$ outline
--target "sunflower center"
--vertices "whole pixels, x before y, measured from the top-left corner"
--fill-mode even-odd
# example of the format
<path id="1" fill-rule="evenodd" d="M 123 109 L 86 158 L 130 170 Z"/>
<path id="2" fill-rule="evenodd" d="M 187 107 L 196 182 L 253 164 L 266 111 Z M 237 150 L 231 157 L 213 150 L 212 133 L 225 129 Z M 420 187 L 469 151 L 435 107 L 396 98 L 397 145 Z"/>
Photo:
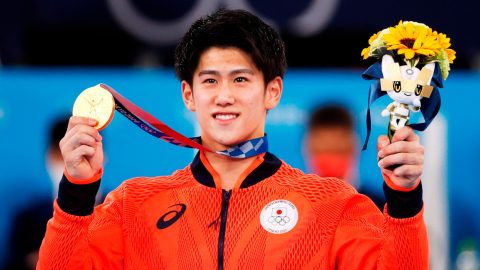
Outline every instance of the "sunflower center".
<path id="1" fill-rule="evenodd" d="M 411 49 L 412 47 L 413 49 L 413 46 L 416 40 L 412 38 L 405 38 L 400 40 L 400 43 L 406 46 Z"/>

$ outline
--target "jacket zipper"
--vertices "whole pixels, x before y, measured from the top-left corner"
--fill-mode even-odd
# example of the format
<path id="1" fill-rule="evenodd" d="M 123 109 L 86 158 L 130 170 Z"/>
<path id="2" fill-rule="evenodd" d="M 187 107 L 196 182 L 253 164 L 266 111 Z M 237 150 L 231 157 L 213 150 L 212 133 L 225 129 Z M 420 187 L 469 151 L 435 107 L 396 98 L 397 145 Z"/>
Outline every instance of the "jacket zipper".
<path id="1" fill-rule="evenodd" d="M 218 251 L 218 269 L 221 270 L 223 269 L 224 255 L 224 248 L 225 236 L 226 226 L 228 207 L 229 201 L 231 194 L 231 189 L 230 191 L 222 190 L 222 207 L 220 215 L 221 215 L 221 220 L 219 236 Z"/>

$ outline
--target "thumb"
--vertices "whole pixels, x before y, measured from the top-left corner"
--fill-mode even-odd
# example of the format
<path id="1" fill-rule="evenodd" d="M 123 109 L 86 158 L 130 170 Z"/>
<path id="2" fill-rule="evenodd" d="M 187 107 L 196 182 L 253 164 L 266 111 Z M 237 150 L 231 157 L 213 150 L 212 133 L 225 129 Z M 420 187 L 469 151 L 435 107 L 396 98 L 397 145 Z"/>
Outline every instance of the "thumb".
<path id="1" fill-rule="evenodd" d="M 99 172 L 103 166 L 104 155 L 103 150 L 103 146 L 102 142 L 97 142 L 96 145 L 96 147 L 94 155 L 85 157 L 87 160 L 91 169 L 92 169 L 93 173 L 95 174 Z"/>
<path id="2" fill-rule="evenodd" d="M 387 176 L 387 177 L 391 179 L 394 174 L 393 170 L 383 168 L 382 167 L 381 172 Z"/>

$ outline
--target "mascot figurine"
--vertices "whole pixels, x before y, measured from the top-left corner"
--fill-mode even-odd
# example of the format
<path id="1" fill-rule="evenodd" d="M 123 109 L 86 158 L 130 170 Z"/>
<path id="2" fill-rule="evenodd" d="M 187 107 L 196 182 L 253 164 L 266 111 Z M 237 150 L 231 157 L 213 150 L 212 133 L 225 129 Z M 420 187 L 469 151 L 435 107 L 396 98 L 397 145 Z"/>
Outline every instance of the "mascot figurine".
<path id="1" fill-rule="evenodd" d="M 429 98 L 433 88 L 430 84 L 435 68 L 435 63 L 428 63 L 420 70 L 415 67 L 412 68 L 407 65 L 399 66 L 389 54 L 382 57 L 382 69 L 383 79 L 380 78 L 381 90 L 386 92 L 393 101 L 386 109 L 382 111 L 382 117 L 390 116 L 390 120 L 388 130 L 388 135 L 391 140 L 396 130 L 408 124 L 410 112 L 419 112 L 421 107 L 421 101 L 422 97 Z"/>
<path id="2" fill-rule="evenodd" d="M 391 140 L 396 130 L 406 125 L 410 126 L 416 130 L 422 131 L 426 129 L 438 112 L 440 107 L 440 97 L 437 87 L 443 88 L 443 79 L 447 79 L 450 68 L 449 66 L 455 58 L 455 52 L 450 47 L 450 39 L 444 34 L 438 33 L 422 23 L 400 21 L 397 26 L 388 28 L 373 35 L 369 41 L 370 46 L 362 51 L 361 55 L 366 59 L 370 57 L 378 58 L 378 62 L 371 66 L 362 76 L 365 80 L 373 80 L 370 89 L 367 117 L 367 135 L 363 150 L 366 149 L 371 128 L 370 111 L 370 105 L 377 99 L 386 94 L 393 100 L 382 112 L 383 117 L 389 116 L 388 135 Z M 422 112 L 425 122 L 409 125 L 410 113 Z"/>

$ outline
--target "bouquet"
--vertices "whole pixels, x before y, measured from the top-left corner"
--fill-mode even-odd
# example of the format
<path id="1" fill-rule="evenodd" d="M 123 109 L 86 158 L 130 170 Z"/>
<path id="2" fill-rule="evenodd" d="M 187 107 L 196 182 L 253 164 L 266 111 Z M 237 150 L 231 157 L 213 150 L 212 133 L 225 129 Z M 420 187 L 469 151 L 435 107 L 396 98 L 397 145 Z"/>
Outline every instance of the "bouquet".
<path id="1" fill-rule="evenodd" d="M 410 21 L 404 22 L 400 21 L 398 25 L 383 30 L 371 36 L 368 42 L 370 46 L 364 49 L 361 53 L 364 59 L 371 57 L 379 59 L 377 63 L 371 66 L 362 76 L 365 80 L 373 80 L 370 90 L 367 114 L 367 137 L 363 148 L 365 151 L 368 141 L 371 127 L 370 120 L 370 105 L 377 99 L 386 94 L 394 101 L 382 111 L 382 116 L 390 118 L 388 129 L 388 134 L 391 141 L 396 130 L 406 125 L 420 131 L 425 130 L 438 112 L 440 107 L 440 97 L 437 87 L 443 88 L 443 81 L 449 76 L 450 65 L 456 57 L 456 52 L 450 48 L 450 39 L 446 35 L 433 30 L 424 24 Z M 425 123 L 409 124 L 410 112 L 417 112 L 421 110 L 425 120 Z"/>
<path id="2" fill-rule="evenodd" d="M 446 35 L 433 30 L 424 24 L 410 21 L 403 22 L 401 21 L 394 27 L 389 27 L 371 36 L 368 42 L 370 46 L 362 50 L 361 55 L 365 59 L 371 57 L 382 58 L 383 55 L 390 54 L 397 62 L 406 64 L 412 68 L 420 64 L 424 64 L 438 62 L 440 66 L 442 76 L 445 81 L 449 75 L 450 65 L 456 57 L 456 53 L 451 47 L 450 39 Z"/>

